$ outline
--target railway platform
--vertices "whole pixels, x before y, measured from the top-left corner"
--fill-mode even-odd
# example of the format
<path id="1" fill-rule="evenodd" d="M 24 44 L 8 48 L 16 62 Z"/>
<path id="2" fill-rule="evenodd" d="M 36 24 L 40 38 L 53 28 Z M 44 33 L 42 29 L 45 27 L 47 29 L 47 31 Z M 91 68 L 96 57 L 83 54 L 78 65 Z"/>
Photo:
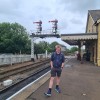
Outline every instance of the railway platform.
<path id="1" fill-rule="evenodd" d="M 40 84 L 38 83 L 40 82 L 41 85 L 37 87 L 35 90 L 31 88 L 32 89 L 27 89 L 26 92 L 27 90 L 26 94 L 20 93 L 20 95 L 18 95 L 11 99 L 12 100 L 100 100 L 100 67 L 98 67 L 93 64 L 89 62 L 84 61 L 83 64 L 79 63 L 81 62 L 75 59 L 77 58 L 73 58 L 71 59 L 67 62 L 66 63 L 64 68 L 62 72 L 60 87 L 61 88 L 61 92 L 60 94 L 55 91 L 55 82 L 54 80 L 54 85 L 52 91 L 52 96 L 50 97 L 46 97 L 44 94 L 44 92 L 46 92 L 48 88 L 49 80 L 48 80 L 50 77 L 50 72 L 49 75 L 45 75 L 45 77 L 41 80 L 47 80 L 43 82 L 41 83 L 43 84 L 41 84 L 40 80 L 39 82 L 35 83 L 36 84 Z M 27 95 L 26 97 L 24 96 Z M 46 77 L 48 78 L 45 78 Z"/>

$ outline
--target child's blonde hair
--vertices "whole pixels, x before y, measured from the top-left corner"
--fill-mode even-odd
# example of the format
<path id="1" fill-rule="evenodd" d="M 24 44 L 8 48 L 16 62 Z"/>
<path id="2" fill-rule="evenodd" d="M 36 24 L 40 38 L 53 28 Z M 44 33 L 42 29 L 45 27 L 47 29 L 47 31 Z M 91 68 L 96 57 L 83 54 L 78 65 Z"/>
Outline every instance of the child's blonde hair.
<path id="1" fill-rule="evenodd" d="M 55 48 L 56 50 L 56 48 L 60 48 L 61 50 L 61 46 L 60 45 L 56 45 Z"/>

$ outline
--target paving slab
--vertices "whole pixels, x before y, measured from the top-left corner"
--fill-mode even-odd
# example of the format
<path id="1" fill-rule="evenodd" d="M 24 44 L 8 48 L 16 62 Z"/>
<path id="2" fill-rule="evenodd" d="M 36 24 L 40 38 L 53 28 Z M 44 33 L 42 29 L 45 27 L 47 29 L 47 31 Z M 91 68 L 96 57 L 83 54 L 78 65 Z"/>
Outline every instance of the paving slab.
<path id="1" fill-rule="evenodd" d="M 44 94 L 44 92 L 46 92 L 48 88 L 49 80 L 45 83 L 28 97 L 26 100 L 100 100 L 100 67 L 95 66 L 94 64 L 89 62 L 83 61 L 83 64 L 81 64 L 81 62 L 76 60 L 75 58 L 72 58 L 65 66 L 62 72 L 60 87 L 61 89 L 61 93 L 56 93 L 55 89 L 56 81 L 54 81 L 54 85 L 52 89 L 52 96 L 50 97 L 46 97 Z"/>

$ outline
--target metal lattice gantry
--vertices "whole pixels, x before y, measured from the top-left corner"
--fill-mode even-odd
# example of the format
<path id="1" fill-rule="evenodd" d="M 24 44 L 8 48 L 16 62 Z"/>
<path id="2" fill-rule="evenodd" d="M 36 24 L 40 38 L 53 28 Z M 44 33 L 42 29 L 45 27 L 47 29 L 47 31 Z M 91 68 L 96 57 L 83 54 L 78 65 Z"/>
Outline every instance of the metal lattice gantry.
<path id="1" fill-rule="evenodd" d="M 58 34 L 58 24 L 57 26 L 58 20 L 57 19 L 49 21 L 50 24 L 51 22 L 53 26 L 52 27 L 52 32 L 44 33 L 42 31 L 42 21 L 41 20 L 36 22 L 34 22 L 32 23 L 37 25 L 37 26 L 36 30 L 37 28 L 36 32 L 35 32 L 30 35 L 31 39 L 31 58 L 34 62 L 34 41 L 38 38 L 43 38 L 41 39 L 45 38 L 50 37 L 48 38 L 53 37 L 60 38 L 60 34 Z"/>

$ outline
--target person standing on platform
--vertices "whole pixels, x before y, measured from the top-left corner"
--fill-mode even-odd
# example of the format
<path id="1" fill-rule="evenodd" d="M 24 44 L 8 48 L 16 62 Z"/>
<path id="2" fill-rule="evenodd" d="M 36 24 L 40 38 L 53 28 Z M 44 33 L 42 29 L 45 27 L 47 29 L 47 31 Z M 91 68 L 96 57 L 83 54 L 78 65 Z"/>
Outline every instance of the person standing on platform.
<path id="1" fill-rule="evenodd" d="M 59 93 L 61 93 L 60 87 L 59 86 L 61 73 L 64 66 L 64 62 L 65 60 L 64 55 L 65 54 L 61 53 L 61 46 L 60 45 L 56 45 L 55 48 L 56 49 L 55 52 L 52 53 L 51 58 L 50 64 L 51 66 L 51 76 L 49 84 L 49 88 L 47 92 L 43 94 L 45 94 L 47 96 L 51 96 L 52 87 L 53 85 L 54 79 L 56 76 L 56 84 L 55 91 Z"/>

